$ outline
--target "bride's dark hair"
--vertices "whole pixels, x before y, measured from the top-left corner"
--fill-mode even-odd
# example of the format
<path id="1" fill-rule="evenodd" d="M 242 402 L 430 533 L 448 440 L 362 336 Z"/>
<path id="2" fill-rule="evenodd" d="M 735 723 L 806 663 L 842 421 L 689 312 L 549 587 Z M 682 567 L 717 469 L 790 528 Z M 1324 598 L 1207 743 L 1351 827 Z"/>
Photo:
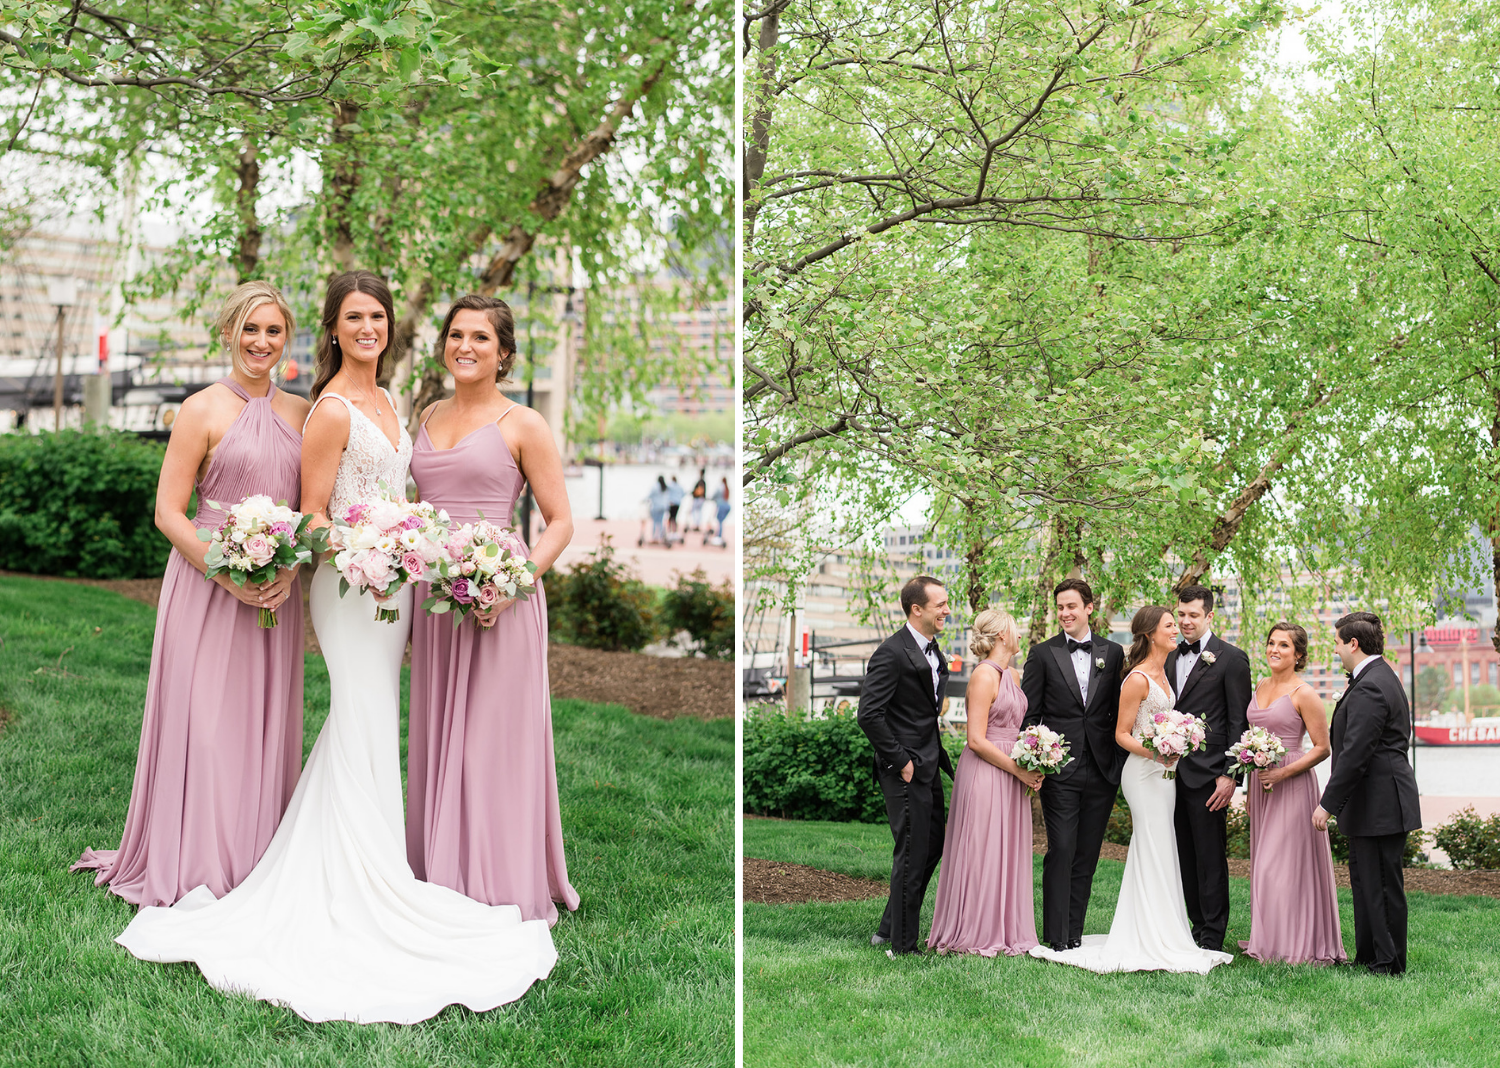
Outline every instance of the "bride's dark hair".
<path id="1" fill-rule="evenodd" d="M 1170 608 L 1158 605 L 1147 605 L 1139 609 L 1132 619 L 1131 624 L 1132 644 L 1126 656 L 1121 676 L 1122 680 L 1143 663 L 1150 655 L 1151 637 L 1158 627 L 1163 616 L 1170 614 Z"/>

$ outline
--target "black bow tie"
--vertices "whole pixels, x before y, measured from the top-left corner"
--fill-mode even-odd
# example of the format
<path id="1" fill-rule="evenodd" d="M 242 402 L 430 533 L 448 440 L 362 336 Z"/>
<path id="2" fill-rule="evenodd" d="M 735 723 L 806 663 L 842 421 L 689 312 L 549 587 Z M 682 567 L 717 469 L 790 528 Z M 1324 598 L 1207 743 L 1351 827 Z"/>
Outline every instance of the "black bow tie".
<path id="1" fill-rule="evenodd" d="M 1196 654 L 1200 653 L 1201 640 L 1189 643 L 1185 641 L 1180 643 L 1178 647 L 1178 653 L 1184 655 L 1189 653 Z"/>
<path id="2" fill-rule="evenodd" d="M 1092 640 L 1077 641 L 1070 638 L 1067 641 L 1067 647 L 1070 655 L 1074 652 L 1081 650 L 1088 653 L 1092 648 Z"/>
<path id="3" fill-rule="evenodd" d="M 938 653 L 938 646 L 934 638 L 927 643 L 924 649 L 924 653 L 935 655 Z"/>
<path id="4" fill-rule="evenodd" d="M 1346 681 L 1352 686 L 1355 677 L 1352 671 L 1350 672 L 1346 672 L 1345 675 Z"/>

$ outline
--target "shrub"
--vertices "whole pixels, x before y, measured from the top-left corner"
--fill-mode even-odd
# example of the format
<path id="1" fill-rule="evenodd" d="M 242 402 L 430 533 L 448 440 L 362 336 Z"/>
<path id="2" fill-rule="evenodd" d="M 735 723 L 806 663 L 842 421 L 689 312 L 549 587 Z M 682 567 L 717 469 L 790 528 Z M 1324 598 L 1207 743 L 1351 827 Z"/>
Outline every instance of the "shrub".
<path id="1" fill-rule="evenodd" d="M 711 586 L 704 571 L 699 567 L 690 575 L 678 575 L 676 587 L 665 592 L 662 599 L 662 620 L 667 631 L 674 635 L 681 631 L 686 631 L 702 653 L 713 660 L 733 657 L 735 645 L 735 620 L 733 587 L 727 580 L 719 587 Z"/>
<path id="2" fill-rule="evenodd" d="M 592 648 L 636 651 L 653 640 L 657 633 L 656 594 L 614 559 L 614 549 L 607 538 L 586 560 L 574 564 L 566 574 L 554 572 L 545 579 L 550 631 L 560 641 Z"/>
<path id="3" fill-rule="evenodd" d="M 65 430 L 59 433 L 0 435 L 0 568 L 42 574 L 99 578 L 156 577 L 163 573 L 171 546 L 154 525 L 155 493 L 165 448 L 128 433 Z"/>
<path id="4" fill-rule="evenodd" d="M 1500 814 L 1481 819 L 1472 806 L 1467 806 L 1432 833 L 1434 845 L 1446 852 L 1454 868 L 1460 870 L 1500 870 Z"/>
<path id="5" fill-rule="evenodd" d="M 1123 796 L 1123 791 L 1117 789 L 1116 798 L 1110 816 L 1105 835 L 1106 842 L 1129 846 L 1133 831 L 1133 825 L 1128 805 Z"/>
<path id="6" fill-rule="evenodd" d="M 746 712 L 743 738 L 743 804 L 747 813 L 785 818 L 874 823 L 887 821 L 883 795 L 873 776 L 874 751 L 852 712 L 830 712 L 826 718 L 810 718 L 802 714 L 788 714 L 779 706 L 763 706 Z M 962 737 L 944 736 L 941 741 L 955 765 L 964 745 Z"/>

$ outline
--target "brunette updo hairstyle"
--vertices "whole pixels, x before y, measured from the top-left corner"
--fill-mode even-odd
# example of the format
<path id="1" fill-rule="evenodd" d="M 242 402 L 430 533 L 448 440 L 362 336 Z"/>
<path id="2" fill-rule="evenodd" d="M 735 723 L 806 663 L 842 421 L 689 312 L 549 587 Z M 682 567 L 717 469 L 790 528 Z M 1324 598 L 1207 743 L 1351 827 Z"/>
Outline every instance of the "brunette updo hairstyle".
<path id="1" fill-rule="evenodd" d="M 1000 638 L 1007 637 L 1012 644 L 1016 641 L 1018 633 L 1015 621 L 1009 614 L 997 609 L 987 609 L 980 612 L 973 621 L 971 629 L 970 651 L 980 659 L 986 658 L 994 649 Z"/>
<path id="2" fill-rule="evenodd" d="M 1273 625 L 1268 632 L 1267 644 L 1275 633 L 1279 631 L 1287 634 L 1292 642 L 1295 656 L 1294 671 L 1299 673 L 1305 669 L 1308 661 L 1308 652 L 1309 640 L 1306 630 L 1299 625 L 1286 621 L 1280 621 Z"/>
<path id="3" fill-rule="evenodd" d="M 381 305 L 386 314 L 388 325 L 387 344 L 378 357 L 376 373 L 378 380 L 385 376 L 387 357 L 394 339 L 395 318 L 392 294 L 383 279 L 370 271 L 356 270 L 335 275 L 328 283 L 321 318 L 322 331 L 318 339 L 315 358 L 315 374 L 310 396 L 315 402 L 329 382 L 342 369 L 343 355 L 335 341 L 336 324 L 345 298 L 356 292 L 374 297 Z"/>
<path id="4" fill-rule="evenodd" d="M 497 369 L 496 382 L 500 383 L 508 379 L 516 358 L 516 350 L 513 313 L 508 304 L 502 300 L 477 294 L 466 294 L 455 299 L 451 304 L 438 335 L 434 355 L 438 363 L 444 363 L 447 335 L 458 312 L 466 309 L 485 312 L 495 333 L 500 353 L 500 359 Z"/>
<path id="5" fill-rule="evenodd" d="M 1150 641 L 1162 618 L 1170 614 L 1170 608 L 1158 605 L 1146 605 L 1136 612 L 1131 622 L 1132 644 L 1126 656 L 1121 676 L 1122 680 L 1143 663 L 1150 655 Z"/>

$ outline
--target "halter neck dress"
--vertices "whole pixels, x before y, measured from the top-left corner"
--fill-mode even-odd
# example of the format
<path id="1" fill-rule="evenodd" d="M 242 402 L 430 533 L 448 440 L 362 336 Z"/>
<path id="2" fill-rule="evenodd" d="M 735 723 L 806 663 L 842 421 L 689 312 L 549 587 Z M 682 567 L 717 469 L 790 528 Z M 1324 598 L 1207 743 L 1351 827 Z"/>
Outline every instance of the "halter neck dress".
<path id="1" fill-rule="evenodd" d="M 297 783 L 302 764 L 304 624 L 299 576 L 272 629 L 259 628 L 258 612 L 203 575 L 174 549 L 169 556 L 162 584 L 135 775 L 119 850 L 86 849 L 72 870 L 97 869 L 96 884 L 139 906 L 168 906 L 201 885 L 221 897 L 248 876 L 270 842 Z M 218 382 L 246 402 L 214 450 L 209 467 L 197 485 L 198 507 L 194 527 L 215 529 L 227 514 L 208 501 L 228 507 L 255 493 L 299 504 L 301 435 L 272 410 L 275 385 L 256 399 L 227 377 Z"/>
<path id="2" fill-rule="evenodd" d="M 576 910 L 580 900 L 567 875 L 554 759 L 547 657 L 548 629 L 544 585 L 538 581 L 535 594 L 506 608 L 492 628 L 482 629 L 472 620 L 417 612 L 413 620 L 406 821 L 408 860 L 416 875 L 492 905 L 517 904 L 524 918 L 558 921 L 557 903 Z M 449 449 L 435 448 L 423 423 L 414 446 L 411 470 L 422 498 L 461 524 L 484 518 L 497 525 L 511 525 L 526 481 L 499 429 L 512 407 L 497 421 L 480 426 Z M 424 582 L 413 600 L 420 605 L 429 594 Z"/>
<path id="3" fill-rule="evenodd" d="M 1332 964 L 1345 959 L 1329 835 L 1312 827 L 1311 817 L 1320 800 L 1320 788 L 1311 770 L 1280 782 L 1269 793 L 1262 788 L 1258 770 L 1251 773 L 1246 793 L 1251 835 L 1251 938 L 1240 946 L 1250 956 L 1261 961 Z M 1253 695 L 1248 710 L 1248 723 L 1278 734 L 1286 750 L 1283 766 L 1302 757 L 1305 726 L 1289 693 L 1262 709 Z"/>
<path id="4" fill-rule="evenodd" d="M 987 957 L 1024 954 L 1037 944 L 1033 896 L 1032 809 L 1024 787 L 1016 777 L 991 764 L 966 746 L 956 767 L 946 840 L 928 946 L 940 952 L 971 952 Z M 991 668 L 1000 674 L 999 690 L 988 712 L 985 737 L 1008 756 L 1013 748 L 1028 707 L 1027 698 L 1011 676 L 992 661 L 982 660 L 973 669 Z"/>

